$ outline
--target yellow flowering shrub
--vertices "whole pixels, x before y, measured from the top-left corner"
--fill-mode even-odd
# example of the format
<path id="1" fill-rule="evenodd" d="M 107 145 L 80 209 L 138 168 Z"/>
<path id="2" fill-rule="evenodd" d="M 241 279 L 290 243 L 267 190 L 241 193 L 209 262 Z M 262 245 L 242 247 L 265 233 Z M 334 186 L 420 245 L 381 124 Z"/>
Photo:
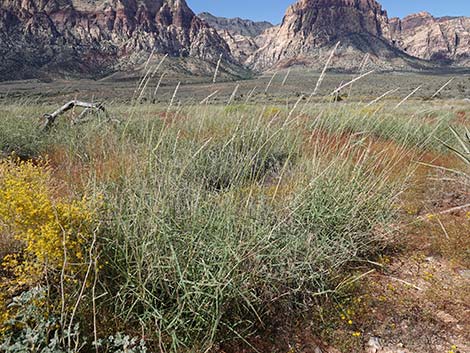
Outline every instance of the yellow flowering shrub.
<path id="1" fill-rule="evenodd" d="M 31 162 L 8 160 L 0 161 L 0 237 L 18 245 L 11 248 L 16 250 L 7 254 L 1 259 L 0 272 L 0 291 L 4 294 L 0 299 L 0 311 L 6 313 L 6 296 L 40 283 L 47 277 L 48 282 L 58 279 L 60 274 L 64 274 L 69 281 L 80 277 L 80 273 L 86 268 L 84 255 L 93 233 L 95 225 L 94 207 L 85 199 L 71 201 L 63 197 L 56 197 L 50 169 L 46 162 L 36 165 Z M 0 316 L 0 328 L 6 319 L 5 315 Z"/>

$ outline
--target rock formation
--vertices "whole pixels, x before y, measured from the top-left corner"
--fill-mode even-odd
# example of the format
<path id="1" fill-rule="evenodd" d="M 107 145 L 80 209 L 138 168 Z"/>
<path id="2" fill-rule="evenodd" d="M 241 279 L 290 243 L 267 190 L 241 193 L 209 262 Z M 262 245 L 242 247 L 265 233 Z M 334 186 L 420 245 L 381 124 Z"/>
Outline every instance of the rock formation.
<path id="1" fill-rule="evenodd" d="M 436 18 L 426 12 L 411 15 L 402 19 L 394 18 L 390 20 L 392 37 L 396 46 L 410 55 L 423 59 L 446 64 L 455 64 L 466 65 L 470 64 L 470 18 L 466 17 L 448 17 Z"/>
<path id="2" fill-rule="evenodd" d="M 215 64 L 222 55 L 222 71 L 233 73 L 245 66 L 256 71 L 262 71 L 296 65 L 303 65 L 319 69 L 323 67 L 331 49 L 341 41 L 330 67 L 349 70 L 361 67 L 366 56 L 369 67 L 385 69 L 431 68 L 446 65 L 470 66 L 470 18 L 460 17 L 435 18 L 426 12 L 400 19 L 389 19 L 386 12 L 376 0 L 300 0 L 289 7 L 281 24 L 277 27 L 267 22 L 255 22 L 250 20 L 219 18 L 206 13 L 196 16 L 184 0 L 1 0 L 0 5 L 0 80 L 30 78 L 45 75 L 70 75 L 103 76 L 112 72 L 133 70 L 146 60 L 152 52 L 176 58 L 183 58 L 185 71 L 199 74 L 214 71 Z"/>
<path id="3" fill-rule="evenodd" d="M 226 61 L 233 61 L 229 47 L 216 31 L 193 13 L 184 0 L 2 0 L 0 7 L 0 74 L 2 79 L 35 77 L 38 72 L 51 72 L 104 74 L 119 69 L 125 69 L 145 60 L 152 51 L 176 57 L 193 57 L 208 61 L 217 61 L 221 54 Z"/>
<path id="4" fill-rule="evenodd" d="M 383 67 L 401 66 L 406 65 L 407 56 L 402 54 L 391 45 L 391 35 L 389 22 L 387 14 L 376 0 L 301 0 L 288 8 L 282 23 L 276 30 L 272 30 L 264 39 L 265 43 L 253 56 L 250 60 L 252 66 L 261 70 L 275 66 L 292 65 L 298 62 L 312 66 L 319 66 L 324 65 L 325 53 L 338 42 L 341 42 L 334 65 L 335 66 L 347 69 L 359 66 L 365 54 L 370 54 L 371 61 Z"/>
<path id="5" fill-rule="evenodd" d="M 249 58 L 259 49 L 259 45 L 258 41 L 262 33 L 266 30 L 273 27 L 273 24 L 265 21 L 261 22 L 256 22 L 251 20 L 247 20 L 239 18 L 233 18 L 216 17 L 209 13 L 205 12 L 197 15 L 218 31 L 219 35 L 227 42 L 234 57 L 242 64 L 246 64 Z"/>

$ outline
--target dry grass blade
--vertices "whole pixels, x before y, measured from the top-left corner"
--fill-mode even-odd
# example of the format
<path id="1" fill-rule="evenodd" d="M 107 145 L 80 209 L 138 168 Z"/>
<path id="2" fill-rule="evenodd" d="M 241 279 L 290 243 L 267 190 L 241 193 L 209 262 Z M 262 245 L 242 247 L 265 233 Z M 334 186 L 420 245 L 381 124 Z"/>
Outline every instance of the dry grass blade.
<path id="1" fill-rule="evenodd" d="M 220 67 L 222 59 L 222 53 L 221 53 L 217 62 L 213 78 L 212 82 L 215 83 L 216 83 L 217 77 Z"/>
<path id="2" fill-rule="evenodd" d="M 432 95 L 431 99 L 436 97 L 441 92 L 449 85 L 454 81 L 455 77 L 453 77 L 440 88 Z"/>
<path id="3" fill-rule="evenodd" d="M 227 103 L 227 105 L 230 105 L 234 100 L 238 91 L 240 85 L 238 84 L 237 84 L 234 89 Z"/>
<path id="4" fill-rule="evenodd" d="M 144 77 L 144 82 L 143 86 L 139 87 L 140 91 L 139 95 L 137 99 L 137 102 L 140 102 L 144 94 L 149 83 L 156 74 L 168 56 L 168 54 L 167 54 L 163 56 L 163 57 L 157 65 L 153 71 L 152 74 L 148 75 L 148 78 Z M 150 72 L 150 71 L 151 70 L 147 71 Z M 160 80 L 159 83 L 160 85 Z"/>
<path id="5" fill-rule="evenodd" d="M 337 42 L 336 44 L 330 53 L 330 54 L 321 73 L 314 89 L 314 90 L 311 95 L 312 97 L 316 95 L 323 81 L 326 74 L 327 69 L 328 69 L 332 59 L 336 51 L 340 44 L 340 42 Z"/>
<path id="6" fill-rule="evenodd" d="M 447 142 L 440 139 L 439 140 L 444 146 L 450 150 L 456 155 L 465 163 L 470 166 L 470 134 L 467 127 L 465 128 L 467 141 L 464 140 L 454 128 L 450 126 L 449 129 L 462 149 L 462 151 L 454 147 Z"/>
<path id="7" fill-rule="evenodd" d="M 208 103 L 210 99 L 211 98 L 218 94 L 219 92 L 219 90 L 217 90 L 215 91 L 210 94 L 200 102 L 200 106 L 201 105 Z"/>
<path id="8" fill-rule="evenodd" d="M 283 80 L 281 85 L 284 86 L 285 86 L 286 83 L 291 71 L 291 70 L 290 66 Z"/>
<path id="9" fill-rule="evenodd" d="M 335 95 L 341 91 L 343 89 L 347 87 L 361 79 L 375 72 L 375 70 L 371 70 L 367 72 L 363 74 L 362 74 L 350 81 L 340 85 L 340 86 L 330 93 L 330 95 Z"/>
<path id="10" fill-rule="evenodd" d="M 395 110 L 399 108 L 402 105 L 418 91 L 421 89 L 422 85 L 420 85 L 415 89 L 401 101 L 393 108 Z"/>
<path id="11" fill-rule="evenodd" d="M 276 75 L 277 75 L 277 71 L 276 73 L 275 71 L 268 83 L 266 87 L 264 92 L 267 93 L 269 90 Z"/>
<path id="12" fill-rule="evenodd" d="M 377 98 L 373 100 L 366 105 L 367 107 L 372 105 L 378 102 L 382 99 L 389 95 L 398 91 L 399 89 L 400 88 L 397 88 L 390 90 L 386 92 Z"/>

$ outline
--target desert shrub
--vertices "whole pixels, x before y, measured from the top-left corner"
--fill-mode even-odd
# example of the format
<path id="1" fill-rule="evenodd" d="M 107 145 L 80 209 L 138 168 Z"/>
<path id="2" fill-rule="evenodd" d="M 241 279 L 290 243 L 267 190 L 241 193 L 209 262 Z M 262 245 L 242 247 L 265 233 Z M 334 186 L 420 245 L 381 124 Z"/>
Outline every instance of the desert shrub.
<path id="1" fill-rule="evenodd" d="M 4 322 L 10 329 L 3 329 L 3 334 L 0 339 L 0 350 L 3 352 L 50 352 L 65 353 L 67 350 L 62 343 L 63 338 L 71 338 L 80 348 L 82 345 L 77 325 L 73 331 L 67 334 L 67 337 L 63 337 L 63 334 L 59 335 L 60 320 L 51 315 L 47 307 L 48 303 L 46 288 L 34 287 L 21 293 L 13 298 L 8 307 L 8 319 Z M 74 352 L 73 349 L 68 352 Z"/>
<path id="2" fill-rule="evenodd" d="M 39 315 L 39 307 L 44 318 L 43 322 L 28 319 L 28 323 L 38 329 L 38 334 L 50 328 L 54 323 L 45 319 L 55 315 L 63 318 L 68 315 L 77 299 L 76 294 L 77 289 L 86 278 L 88 255 L 96 225 L 95 208 L 91 202 L 85 199 L 75 200 L 56 195 L 51 172 L 46 162 L 33 163 L 14 159 L 0 161 L 0 233 L 5 242 L 15 243 L 9 252 L 3 256 L 0 275 L 1 279 L 0 287 L 2 294 L 0 301 L 2 312 L 0 327 L 3 339 L 8 342 L 27 340 L 25 328 L 21 322 L 23 315 L 30 315 L 22 311 L 24 306 L 15 302 L 14 297 L 19 300 L 34 301 L 35 308 L 30 314 Z M 46 286 L 48 295 L 45 299 L 34 288 Z M 28 335 L 36 335 L 35 329 L 27 325 Z M 61 332 L 65 332 L 66 327 L 61 327 Z M 32 293 L 38 294 L 37 299 Z"/>
<path id="3" fill-rule="evenodd" d="M 92 232 L 93 214 L 85 199 L 78 201 L 55 200 L 54 198 L 50 172 L 47 168 L 47 164 L 37 166 L 30 162 L 8 160 L 0 163 L 0 231 L 21 244 L 22 249 L 18 253 L 7 255 L 4 259 L 3 266 L 12 270 L 19 284 L 31 285 L 38 282 L 45 273 L 50 270 L 61 270 L 64 263 L 64 250 L 70 256 L 69 265 L 82 262 L 83 258 L 83 247 L 89 240 Z M 71 276 L 75 270 L 70 268 Z"/>
<path id="4" fill-rule="evenodd" d="M 75 324 L 70 330 L 61 330 L 61 321 L 60 317 L 53 316 L 47 308 L 48 296 L 46 288 L 36 287 L 21 293 L 13 298 L 9 307 L 14 314 L 9 316 L 8 325 L 16 328 L 14 332 L 3 336 L 0 346 L 1 352 L 36 352 L 73 353 L 83 351 L 89 351 L 94 345 L 100 352 L 121 353 L 144 353 L 148 351 L 143 340 L 118 333 L 91 343 L 83 336 L 79 325 Z"/>

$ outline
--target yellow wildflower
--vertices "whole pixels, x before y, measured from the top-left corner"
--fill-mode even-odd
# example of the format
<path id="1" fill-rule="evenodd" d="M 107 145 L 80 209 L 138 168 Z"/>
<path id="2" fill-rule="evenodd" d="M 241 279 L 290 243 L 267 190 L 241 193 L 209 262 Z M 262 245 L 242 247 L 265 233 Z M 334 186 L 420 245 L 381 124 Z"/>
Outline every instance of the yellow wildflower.
<path id="1" fill-rule="evenodd" d="M 84 263 L 87 243 L 91 238 L 95 222 L 95 213 L 93 208 L 87 200 L 71 201 L 61 198 L 55 197 L 51 173 L 47 163 L 36 165 L 31 162 L 24 162 L 12 160 L 0 161 L 0 234 L 8 240 L 19 244 L 17 249 L 0 260 L 2 269 L 8 273 L 8 278 L 0 279 L 0 291 L 9 292 L 14 292 L 16 288 L 38 284 L 47 274 L 49 282 L 56 275 L 62 272 L 73 277 L 85 268 Z M 6 320 L 4 313 L 0 318 L 0 329 Z M 0 297 L 0 308 L 5 313 L 2 302 Z"/>

